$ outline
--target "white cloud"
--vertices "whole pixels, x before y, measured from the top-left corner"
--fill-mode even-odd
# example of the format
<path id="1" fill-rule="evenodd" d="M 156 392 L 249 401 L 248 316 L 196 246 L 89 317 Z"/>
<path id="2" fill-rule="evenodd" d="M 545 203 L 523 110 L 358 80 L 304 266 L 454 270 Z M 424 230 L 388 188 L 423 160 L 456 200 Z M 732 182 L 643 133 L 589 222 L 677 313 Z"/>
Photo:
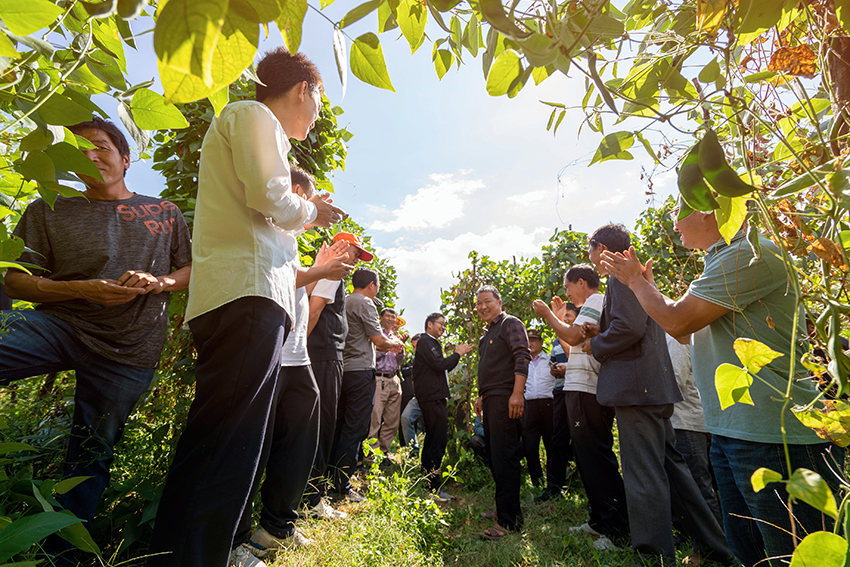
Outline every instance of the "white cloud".
<path id="1" fill-rule="evenodd" d="M 535 205 L 546 198 L 549 192 L 544 190 L 539 190 L 537 191 L 522 193 L 507 197 L 507 200 L 515 203 L 524 207 L 531 207 Z"/>
<path id="2" fill-rule="evenodd" d="M 468 195 L 485 187 L 482 180 L 455 179 L 452 174 L 431 174 L 430 179 L 435 183 L 419 189 L 415 194 L 407 195 L 397 209 L 390 211 L 384 208 L 372 208 L 372 211 L 389 220 L 375 220 L 369 228 L 376 231 L 391 232 L 402 230 L 437 228 L 444 228 L 454 221 L 463 217 Z"/>
<path id="3" fill-rule="evenodd" d="M 542 244 L 546 242 L 552 230 L 546 226 L 527 229 L 514 225 L 491 228 L 482 234 L 466 232 L 452 239 L 439 238 L 422 243 L 377 250 L 379 254 L 396 268 L 398 277 L 396 292 L 399 298 L 397 305 L 404 309 L 409 331 L 418 332 L 426 315 L 440 308 L 440 290 L 449 288 L 455 281 L 454 275 L 469 266 L 468 253 L 474 249 L 496 261 L 524 257 L 528 258 L 539 255 Z"/>
<path id="4" fill-rule="evenodd" d="M 594 205 L 595 208 L 599 208 L 609 206 L 615 206 L 621 203 L 626 196 L 624 191 L 621 190 L 606 199 L 600 200 L 595 202 Z"/>

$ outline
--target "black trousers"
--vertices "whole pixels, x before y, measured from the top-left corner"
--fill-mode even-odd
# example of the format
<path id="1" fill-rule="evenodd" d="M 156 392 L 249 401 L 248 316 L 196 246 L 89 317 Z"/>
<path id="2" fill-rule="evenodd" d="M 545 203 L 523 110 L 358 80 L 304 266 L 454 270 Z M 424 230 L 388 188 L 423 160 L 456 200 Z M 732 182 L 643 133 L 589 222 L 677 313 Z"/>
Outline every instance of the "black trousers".
<path id="1" fill-rule="evenodd" d="M 542 439 L 547 455 L 547 479 L 551 464 L 553 429 L 553 399 L 542 398 L 526 400 L 524 413 L 521 419 L 522 423 L 522 442 L 527 465 L 532 482 L 539 487 L 543 481 L 543 473 L 540 458 L 540 443 Z"/>
<path id="2" fill-rule="evenodd" d="M 306 490 L 306 499 L 310 508 L 318 505 L 322 497 L 326 496 L 328 466 L 336 428 L 337 414 L 337 408 L 342 386 L 343 364 L 341 360 L 313 361 L 311 365 L 319 391 L 319 432 L 317 448 L 310 481 Z"/>
<path id="3" fill-rule="evenodd" d="M 589 526 L 616 542 L 628 541 L 629 527 L 626 495 L 623 480 L 620 475 L 618 460 L 613 450 L 614 438 L 612 431 L 615 415 L 615 409 L 599 405 L 595 394 L 573 391 L 565 391 L 565 405 L 570 419 L 569 426 L 575 460 L 588 498 Z"/>
<path id="4" fill-rule="evenodd" d="M 509 418 L 508 402 L 510 395 L 488 395 L 483 398 L 483 421 L 486 440 L 490 457 L 490 466 L 495 482 L 495 499 L 498 524 L 509 530 L 518 530 L 522 527 L 524 520 L 520 504 L 521 461 L 522 453 L 520 420 Z"/>
<path id="5" fill-rule="evenodd" d="M 440 489 L 442 482 L 440 471 L 442 460 L 447 446 L 448 428 L 447 399 L 424 401 L 419 402 L 426 434 L 421 455 L 421 462 L 423 470 L 429 477 L 431 490 L 436 491 Z"/>
<path id="6" fill-rule="evenodd" d="M 253 296 L 234 300 L 189 322 L 198 353 L 196 368 L 196 394 L 189 413 L 188 420 L 177 447 L 159 508 L 150 547 L 149 567 L 226 566 L 242 514 L 250 503 L 257 472 L 266 468 L 274 426 L 281 350 L 291 325 L 289 317 L 281 307 L 269 299 Z"/>
<path id="7" fill-rule="evenodd" d="M 338 495 L 346 495 L 351 488 L 350 479 L 355 469 L 359 452 L 369 432 L 375 391 L 375 370 L 370 370 L 347 372 L 343 373 L 340 397 L 337 407 L 337 419 L 334 439 L 330 456 L 330 463 L 333 468 L 333 480 Z"/>
<path id="8" fill-rule="evenodd" d="M 265 470 L 265 479 L 262 485 L 262 507 L 259 524 L 274 536 L 282 538 L 292 534 L 298 516 L 297 509 L 303 496 L 314 460 L 319 430 L 319 392 L 310 366 L 281 367 L 275 415 L 274 428 L 269 457 Z M 246 542 L 250 534 L 253 496 L 255 489 L 244 512 L 234 542 L 234 546 Z M 259 485 L 264 471 L 258 470 L 255 479 L 255 487 Z"/>
<path id="9" fill-rule="evenodd" d="M 566 399 L 564 390 L 556 390 L 552 399 L 553 427 L 551 450 L 547 447 L 547 488 L 552 491 L 558 491 L 566 485 L 566 474 L 570 461 L 575 460 L 571 443 L 569 418 L 566 406 Z"/>
<path id="10" fill-rule="evenodd" d="M 675 553 L 671 525 L 671 508 L 680 518 L 685 531 L 694 541 L 696 551 L 703 557 L 720 562 L 731 561 L 731 555 L 723 531 L 701 493 L 682 456 L 675 448 L 675 435 L 669 419 L 673 411 L 673 404 L 648 406 L 616 407 L 622 466 L 628 504 L 632 547 L 639 553 L 654 556 L 661 555 L 665 561 L 674 560 Z"/>

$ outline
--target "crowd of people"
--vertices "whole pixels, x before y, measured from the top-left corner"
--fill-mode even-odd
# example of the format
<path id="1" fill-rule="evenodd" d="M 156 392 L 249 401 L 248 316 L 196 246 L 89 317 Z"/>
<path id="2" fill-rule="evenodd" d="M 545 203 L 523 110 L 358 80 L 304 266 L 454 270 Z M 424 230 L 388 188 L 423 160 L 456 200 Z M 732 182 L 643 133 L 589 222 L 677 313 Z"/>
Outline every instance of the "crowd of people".
<path id="1" fill-rule="evenodd" d="M 485 285 L 476 292 L 476 312 L 486 326 L 477 344 L 442 345 L 447 320 L 440 312 L 427 315 L 420 333 L 408 338 L 398 313 L 375 300 L 382 284 L 377 271 L 356 264 L 373 259 L 355 234 L 338 232 L 308 268 L 300 266 L 297 235 L 313 226 L 330 227 L 347 216 L 320 194 L 310 173 L 288 164 L 289 139 L 305 140 L 319 115 L 322 87 L 319 71 L 305 56 L 277 49 L 259 61 L 256 100 L 229 103 L 213 121 L 203 141 L 193 235 L 173 203 L 130 193 L 123 179 L 130 162 L 127 140 L 113 124 L 98 118 L 69 128 L 96 146 L 85 151 L 101 175 L 84 177 L 87 197 L 58 198 L 52 208 L 39 199 L 28 207 L 14 231 L 29 247 L 20 260 L 35 267 L 36 274 L 11 269 L 4 279 L 8 296 L 38 304 L 36 310 L 6 311 L 6 332 L 0 341 L 0 383 L 61 370 L 75 370 L 74 416 L 63 476 L 88 478 L 60 497 L 62 507 L 90 522 L 109 479 L 113 451 L 131 411 L 150 385 L 166 336 L 169 292 L 190 289 L 185 317 L 197 348 L 195 397 L 168 474 L 150 546 L 148 566 L 261 567 L 268 551 L 313 543 L 295 524 L 301 514 L 334 521 L 347 518 L 330 500 L 364 501 L 352 482 L 367 441 L 387 466 L 395 438 L 420 454 L 417 424 L 424 433 L 420 457 L 434 502 L 452 501 L 441 472 L 448 441 L 449 372 L 474 351 L 477 357 L 476 433 L 471 443 L 490 468 L 495 484 L 493 524 L 480 535 L 496 541 L 522 529 L 521 460 L 524 456 L 539 502 L 560 498 L 574 464 L 587 496 L 588 522 L 570 529 L 603 550 L 632 548 L 637 564 L 675 564 L 674 525 L 694 542 L 689 565 L 708 560 L 749 567 L 793 552 L 794 538 L 832 526 L 832 520 L 799 500 L 791 508 L 782 482 L 756 492 L 749 479 L 758 468 L 767 467 L 787 478 L 797 467 L 816 471 L 835 489 L 845 453 L 786 415 L 787 458 L 782 445 L 782 403 L 771 394 L 786 385 L 789 361 L 802 354 L 789 350 L 805 332 L 793 327 L 794 303 L 776 247 L 764 238 L 757 258 L 740 232 L 728 243 L 720 236 L 715 215 L 695 212 L 675 222 L 685 247 L 706 250 L 705 270 L 678 301 L 664 297 L 654 285 L 651 260 L 639 263 L 624 226 L 611 223 L 596 230 L 588 242 L 591 263 L 562 267 L 567 298 L 533 302 L 534 311 L 558 338 L 546 354 L 542 328 L 530 328 L 503 309 L 499 289 Z M 720 363 L 739 364 L 732 342 L 741 337 L 757 339 L 785 356 L 762 368 L 749 390 L 753 403 L 721 408 L 713 376 Z M 50 537 L 44 551 L 55 565 L 73 564 L 74 551 L 65 539 Z M 793 400 L 804 405 L 816 395 L 812 383 L 801 379 L 793 385 Z M 260 492 L 259 526 L 252 532 L 252 504 Z M 547 451 L 545 473 L 540 461 L 540 441 Z M 615 448 L 614 423 L 618 427 L 619 457 Z"/>

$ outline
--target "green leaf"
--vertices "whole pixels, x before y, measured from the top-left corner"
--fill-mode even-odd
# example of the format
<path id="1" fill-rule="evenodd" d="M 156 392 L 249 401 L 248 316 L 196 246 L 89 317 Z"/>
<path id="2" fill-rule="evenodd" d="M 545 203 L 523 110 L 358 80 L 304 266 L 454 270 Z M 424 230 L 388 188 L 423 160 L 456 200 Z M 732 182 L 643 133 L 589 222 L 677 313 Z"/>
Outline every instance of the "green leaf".
<path id="1" fill-rule="evenodd" d="M 612 159 L 621 159 L 630 160 L 634 158 L 627 150 L 633 146 L 635 137 L 633 132 L 622 131 L 613 133 L 604 137 L 589 165 L 599 162 L 603 162 Z"/>
<path id="2" fill-rule="evenodd" d="M 35 181 L 56 181 L 56 175 L 53 163 L 47 155 L 42 151 L 36 151 L 28 154 L 25 160 L 19 164 L 19 172 L 27 179 Z"/>
<path id="3" fill-rule="evenodd" d="M 738 36 L 738 45 L 744 45 L 750 43 L 763 33 L 777 24 L 780 19 L 787 0 L 774 0 L 767 2 L 760 0 L 739 0 L 737 11 L 739 23 L 737 30 Z"/>
<path id="4" fill-rule="evenodd" d="M 119 18 L 115 20 L 123 42 L 129 46 L 134 49 L 136 49 L 135 37 L 130 27 L 129 23 L 123 19 Z M 119 0 L 119 11 L 120 9 L 120 5 L 124 0 Z"/>
<path id="5" fill-rule="evenodd" d="M 799 119 L 811 119 L 808 113 L 813 113 L 816 120 L 818 114 L 825 110 L 830 108 L 831 104 L 829 100 L 825 99 L 814 98 L 807 101 L 798 102 L 793 105 L 791 109 L 792 113 Z"/>
<path id="6" fill-rule="evenodd" d="M 733 347 L 742 364 L 746 367 L 748 371 L 754 374 L 758 373 L 761 369 L 775 359 L 784 355 L 775 351 L 758 341 L 752 339 L 742 338 L 738 338 L 733 342 Z"/>
<path id="7" fill-rule="evenodd" d="M 57 532 L 58 535 L 82 551 L 100 556 L 102 552 L 92 538 L 89 532 L 82 523 L 75 523 Z"/>
<path id="8" fill-rule="evenodd" d="M 116 60 L 118 66 L 122 72 L 126 73 L 126 60 L 120 35 L 113 19 L 105 20 L 94 20 L 92 23 L 93 36 L 96 45 L 105 51 L 105 53 Z"/>
<path id="9" fill-rule="evenodd" d="M 129 20 L 138 17 L 143 11 L 148 4 L 148 0 L 118 0 L 117 5 L 117 14 L 119 17 L 117 21 L 120 29 L 120 22 L 124 20 Z M 135 47 L 132 44 L 128 43 L 131 47 Z"/>
<path id="10" fill-rule="evenodd" d="M 822 180 L 835 171 L 835 159 L 829 162 L 811 170 L 811 174 L 805 173 L 788 181 L 779 187 L 771 196 L 771 200 L 785 197 L 816 184 L 818 180 Z"/>
<path id="11" fill-rule="evenodd" d="M 353 74 L 366 83 L 395 92 L 390 80 L 379 40 L 375 34 L 369 32 L 355 39 L 351 49 L 350 58 L 350 66 Z"/>
<path id="12" fill-rule="evenodd" d="M 34 447 L 25 443 L 11 442 L 4 443 L 0 443 L 0 454 L 5 454 L 14 452 L 25 451 L 39 451 Z M 5 257 L 5 253 L 3 256 Z"/>
<path id="13" fill-rule="evenodd" d="M 83 521 L 59 512 L 43 512 L 30 516 L 25 516 L 14 521 L 0 533 L 0 561 L 5 561 L 17 554 L 27 550 L 34 544 L 59 530 L 72 524 Z"/>
<path id="14" fill-rule="evenodd" d="M 798 545 L 794 551 L 789 567 L 844 567 L 848 552 L 848 543 L 846 539 L 836 534 L 824 531 L 817 531 L 806 536 Z"/>
<path id="15" fill-rule="evenodd" d="M 149 142 L 149 134 L 138 126 L 135 122 L 132 115 L 130 107 L 125 101 L 120 101 L 117 106 L 117 110 L 119 117 L 127 130 L 136 143 L 138 148 L 142 151 L 146 149 Z"/>
<path id="16" fill-rule="evenodd" d="M 598 36 L 604 38 L 615 38 L 621 36 L 624 32 L 624 27 L 623 22 L 605 14 L 598 14 L 589 25 L 587 33 L 592 36 Z"/>
<path id="17" fill-rule="evenodd" d="M 472 14 L 464 30 L 462 42 L 473 57 L 476 57 L 479 49 L 479 22 L 476 16 Z"/>
<path id="18" fill-rule="evenodd" d="M 762 467 L 756 470 L 751 477 L 751 482 L 754 492 L 758 493 L 770 483 L 775 482 L 780 482 L 784 479 L 781 474 L 770 469 Z"/>
<path id="19" fill-rule="evenodd" d="M 143 88 L 136 91 L 132 100 L 131 107 L 134 120 L 139 127 L 145 130 L 180 129 L 190 126 L 178 108 L 172 104 L 166 104 L 163 96 L 148 89 Z M 227 88 L 223 89 L 226 94 Z"/>
<path id="20" fill-rule="evenodd" d="M 25 247 L 24 241 L 20 238 L 11 234 L 9 238 L 0 240 L 0 260 L 5 261 L 14 261 L 18 259 L 23 252 Z M 35 448 L 23 449 L 26 450 L 35 450 Z"/>
<path id="21" fill-rule="evenodd" d="M 345 15 L 339 22 L 339 28 L 344 28 L 358 21 L 378 8 L 386 0 L 370 0 L 354 8 L 347 13 Z"/>
<path id="22" fill-rule="evenodd" d="M 821 438 L 832 442 L 841 447 L 847 447 L 850 443 L 850 404 L 840 400 L 824 400 L 820 400 L 824 408 L 813 407 L 809 409 L 802 407 L 796 407 L 791 410 L 796 418 L 805 426 L 811 429 Z"/>
<path id="23" fill-rule="evenodd" d="M 4 57 L 13 58 L 19 58 L 20 55 L 16 49 L 14 45 L 4 33 L 0 33 L 0 56 Z"/>
<path id="24" fill-rule="evenodd" d="M 744 82 L 751 83 L 760 82 L 765 80 L 774 78 L 778 73 L 775 71 L 764 71 L 756 73 L 744 77 Z"/>
<path id="25" fill-rule="evenodd" d="M 707 64 L 699 74 L 698 78 L 700 82 L 707 83 L 711 83 L 717 80 L 720 76 L 721 69 L 715 57 L 709 64 Z"/>
<path id="26" fill-rule="evenodd" d="M 86 55 L 86 65 L 90 72 L 103 82 L 119 90 L 124 90 L 127 86 L 126 81 L 119 65 L 113 57 L 106 53 L 101 51 L 93 51 Z"/>
<path id="27" fill-rule="evenodd" d="M 47 124 L 62 125 L 68 126 L 92 120 L 92 111 L 71 100 L 66 96 L 58 93 L 53 93 L 38 110 L 39 115 Z"/>
<path id="28" fill-rule="evenodd" d="M 42 132 L 40 129 L 36 128 L 23 138 L 18 151 L 25 152 L 38 151 L 46 149 L 53 142 L 53 133 L 49 130 Z"/>
<path id="29" fill-rule="evenodd" d="M 102 180 L 101 174 L 92 160 L 74 146 L 66 142 L 62 142 L 49 146 L 45 151 L 57 169 L 61 170 L 85 175 Z"/>
<path id="30" fill-rule="evenodd" d="M 515 51 L 510 49 L 501 53 L 492 64 L 487 78 L 486 87 L 488 93 L 492 96 L 499 96 L 507 94 L 519 78 L 523 70 L 519 54 Z"/>
<path id="31" fill-rule="evenodd" d="M 117 0 L 103 0 L 99 2 L 82 2 L 82 5 L 87 13 L 95 18 L 106 18 L 114 14 L 117 10 Z"/>
<path id="32" fill-rule="evenodd" d="M 31 481 L 33 495 L 38 502 L 44 512 L 52 512 L 54 511 L 53 507 L 47 500 L 44 495 L 40 492 L 39 488 L 35 483 Z"/>
<path id="33" fill-rule="evenodd" d="M 716 199 L 720 207 L 715 210 L 718 228 L 725 241 L 730 245 L 732 239 L 742 227 L 747 213 L 748 196 L 732 197 L 726 197 L 722 195 L 718 195 Z"/>
<path id="34" fill-rule="evenodd" d="M 301 42 L 303 21 L 308 7 L 307 0 L 286 0 L 282 5 L 282 9 L 280 17 L 276 21 L 277 25 L 288 48 L 291 53 L 297 52 Z"/>
<path id="35" fill-rule="evenodd" d="M 68 492 L 84 481 L 94 477 L 88 476 L 76 476 L 78 477 L 73 477 L 62 480 L 55 485 L 53 489 L 56 494 L 64 494 Z"/>
<path id="36" fill-rule="evenodd" d="M 92 113 L 97 112 L 105 119 L 109 119 L 109 116 L 97 105 L 91 101 L 88 95 L 71 88 L 66 88 L 63 93 L 66 96 L 71 100 L 81 106 L 91 111 Z"/>
<path id="37" fill-rule="evenodd" d="M 835 519 L 837 519 L 838 513 L 836 502 L 832 492 L 824 479 L 817 473 L 807 469 L 801 468 L 794 471 L 787 485 L 787 490 L 790 495 L 804 502 Z"/>
<path id="38" fill-rule="evenodd" d="M 398 26 L 394 16 L 389 2 L 383 2 L 378 9 L 378 34 L 380 34 L 397 28 Z"/>
<path id="39" fill-rule="evenodd" d="M 644 137 L 642 133 L 636 131 L 635 135 L 644 147 L 647 153 L 656 163 L 660 163 L 660 162 L 656 153 L 652 148 L 650 142 Z"/>
<path id="40" fill-rule="evenodd" d="M 845 250 L 850 250 L 850 230 L 844 230 L 839 233 L 837 240 Z"/>
<path id="41" fill-rule="evenodd" d="M 228 104 L 229 100 L 229 87 L 225 87 L 214 93 L 209 96 L 208 98 L 214 109 L 215 115 L 218 116 L 223 108 Z"/>
<path id="42" fill-rule="evenodd" d="M 716 369 L 715 378 L 715 384 L 722 411 L 736 403 L 742 403 L 755 405 L 749 393 L 749 388 L 752 384 L 753 380 L 752 376 L 744 369 L 727 363 L 723 363 Z"/>
<path id="43" fill-rule="evenodd" d="M 537 67 L 532 70 L 532 76 L 535 82 L 535 85 L 538 85 L 551 75 L 555 70 L 550 66 L 545 67 Z"/>
<path id="44" fill-rule="evenodd" d="M 845 31 L 846 32 L 850 32 L 850 0 L 834 0 L 835 10 L 837 18 L 840 24 Z"/>
<path id="45" fill-rule="evenodd" d="M 412 52 L 415 52 L 421 44 L 424 38 L 425 27 L 428 19 L 428 11 L 425 4 L 419 0 L 400 0 L 395 11 L 396 20 L 402 33 L 409 43 Z"/>
<path id="46" fill-rule="evenodd" d="M 438 49 L 434 55 L 434 59 L 435 69 L 438 75 L 440 80 L 452 66 L 454 64 L 455 58 L 451 51 L 444 49 Z"/>
<path id="47" fill-rule="evenodd" d="M 21 35 L 28 35 L 48 26 L 64 11 L 53 3 L 47 0 L 0 0 L 0 13 L 5 24 L 13 33 Z"/>

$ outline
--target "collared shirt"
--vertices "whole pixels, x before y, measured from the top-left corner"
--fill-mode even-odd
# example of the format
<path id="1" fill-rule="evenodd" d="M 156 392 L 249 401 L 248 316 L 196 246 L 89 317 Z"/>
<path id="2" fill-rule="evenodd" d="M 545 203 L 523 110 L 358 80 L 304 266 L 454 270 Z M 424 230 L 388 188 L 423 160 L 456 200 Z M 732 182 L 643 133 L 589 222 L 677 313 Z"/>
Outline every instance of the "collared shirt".
<path id="1" fill-rule="evenodd" d="M 295 280 L 298 264 L 297 247 L 287 245 L 284 231 L 297 229 L 316 218 L 317 211 L 313 204 L 292 193 L 290 171 L 286 156 L 291 146 L 282 126 L 268 107 L 256 101 L 242 101 L 228 104 L 211 123 L 202 145 L 197 204 L 194 219 L 193 242 L 193 263 L 186 314 L 187 321 L 241 297 L 258 296 L 273 300 L 295 320 Z"/>
<path id="2" fill-rule="evenodd" d="M 743 233 L 739 232 L 728 245 L 723 239 L 706 250 L 704 272 L 691 283 L 687 294 L 731 310 L 692 335 L 691 356 L 694 377 L 700 393 L 707 428 L 710 433 L 748 441 L 766 443 L 782 443 L 781 422 L 782 401 L 768 383 L 784 392 L 787 385 L 792 339 L 797 347 L 794 355 L 798 360 L 805 350 L 802 306 L 797 329 L 793 328 L 795 301 L 793 293 L 787 293 L 787 275 L 777 247 L 766 238 L 760 237 L 761 254 L 757 261 Z M 723 363 L 742 366 L 732 345 L 737 337 L 754 339 L 783 354 L 761 369 L 748 390 L 755 405 L 736 403 L 721 411 L 715 383 L 715 371 Z M 788 409 L 785 418 L 787 441 L 792 444 L 813 444 L 824 442 L 813 431 L 802 425 Z M 805 405 L 815 397 L 814 385 L 806 377 L 804 368 L 797 363 L 798 375 L 792 389 L 794 404 Z"/>
<path id="3" fill-rule="evenodd" d="M 375 369 L 375 346 L 370 337 L 382 334 L 378 313 L 372 299 L 356 292 L 347 297 L 345 304 L 345 310 L 348 328 L 348 333 L 343 357 L 344 371 L 349 372 Z"/>
<path id="4" fill-rule="evenodd" d="M 600 364 L 592 355 L 584 352 L 581 344 L 570 347 L 570 352 L 564 379 L 563 391 L 573 391 L 596 394 Z M 599 293 L 594 293 L 587 298 L 581 308 L 579 314 L 573 324 L 579 326 L 587 322 L 598 324 L 600 320 L 603 307 L 604 296 Z"/>
<path id="5" fill-rule="evenodd" d="M 542 351 L 532 358 L 528 368 L 528 376 L 525 388 L 525 399 L 529 400 L 536 399 L 552 399 L 555 378 L 551 375 L 549 363 L 549 355 Z"/>
<path id="6" fill-rule="evenodd" d="M 397 374 L 399 368 L 404 359 L 404 352 L 398 353 L 399 354 L 389 351 L 376 351 L 376 374 L 393 375 Z M 390 331 L 388 331 L 382 327 L 382 334 L 386 337 L 391 338 L 395 335 Z"/>

